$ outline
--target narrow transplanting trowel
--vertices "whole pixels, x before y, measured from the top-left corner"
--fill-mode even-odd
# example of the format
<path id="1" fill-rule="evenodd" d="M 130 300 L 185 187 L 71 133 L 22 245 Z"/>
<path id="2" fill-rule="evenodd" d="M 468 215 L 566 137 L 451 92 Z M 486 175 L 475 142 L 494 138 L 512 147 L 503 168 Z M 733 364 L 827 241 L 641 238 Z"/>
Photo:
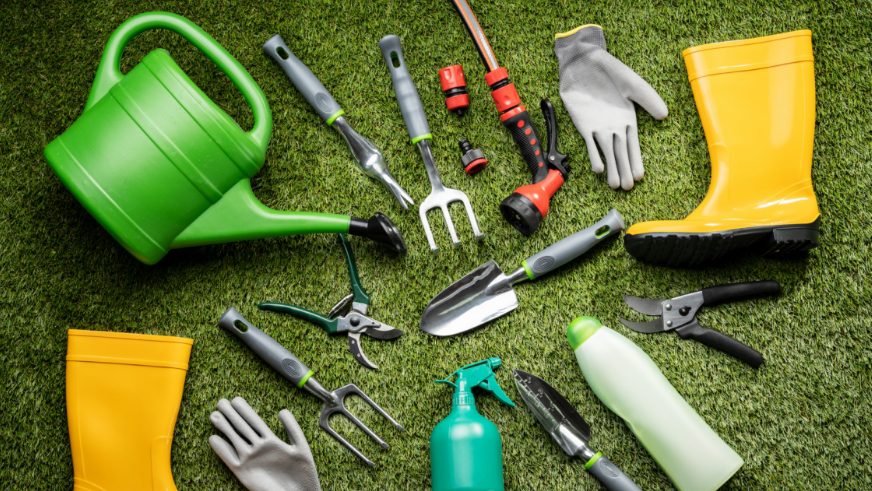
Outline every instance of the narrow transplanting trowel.
<path id="1" fill-rule="evenodd" d="M 584 468 L 601 482 L 605 488 L 611 491 L 641 491 L 638 486 L 605 456 L 587 446 L 590 438 L 590 427 L 582 417 L 562 395 L 540 378 L 519 370 L 513 370 L 516 387 L 527 407 L 536 419 L 555 442 L 568 456 L 581 458 L 584 462 Z"/>
<path id="2" fill-rule="evenodd" d="M 623 219 L 615 209 L 611 209 L 607 215 L 593 225 L 553 244 L 523 261 L 521 267 L 507 276 L 493 260 L 489 261 L 454 283 L 433 298 L 425 310 L 421 322 L 421 330 L 436 336 L 451 336 L 471 330 L 510 312 L 518 306 L 518 300 L 512 286 L 523 281 L 536 279 L 558 268 L 580 256 L 602 241 L 624 229 Z"/>

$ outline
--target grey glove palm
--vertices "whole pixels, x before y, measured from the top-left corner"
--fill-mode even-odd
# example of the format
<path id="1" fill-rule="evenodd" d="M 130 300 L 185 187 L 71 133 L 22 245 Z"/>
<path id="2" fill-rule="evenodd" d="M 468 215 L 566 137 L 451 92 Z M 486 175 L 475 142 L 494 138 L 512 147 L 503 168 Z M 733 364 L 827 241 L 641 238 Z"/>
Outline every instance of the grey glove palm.
<path id="1" fill-rule="evenodd" d="M 668 113 L 665 102 L 647 82 L 616 58 L 607 52 L 602 28 L 594 25 L 587 25 L 565 35 L 557 35 L 555 42 L 555 51 L 559 63 L 560 95 L 576 127 L 585 139 L 593 172 L 600 173 L 607 169 L 607 183 L 614 189 L 620 187 L 628 191 L 643 176 L 644 172 L 638 138 L 637 125 L 634 103 L 638 104 L 658 120 L 664 119 Z M 604 167 L 601 156 L 606 160 Z"/>
<path id="2" fill-rule="evenodd" d="M 213 424 L 227 439 L 213 434 L 208 440 L 213 450 L 238 479 L 250 491 L 321 490 L 315 464 L 305 436 L 291 413 L 286 408 L 278 414 L 287 432 L 291 445 L 277 437 L 242 397 L 235 397 L 232 402 L 222 399 L 217 403 L 218 410 L 211 413 L 210 418 Z"/>

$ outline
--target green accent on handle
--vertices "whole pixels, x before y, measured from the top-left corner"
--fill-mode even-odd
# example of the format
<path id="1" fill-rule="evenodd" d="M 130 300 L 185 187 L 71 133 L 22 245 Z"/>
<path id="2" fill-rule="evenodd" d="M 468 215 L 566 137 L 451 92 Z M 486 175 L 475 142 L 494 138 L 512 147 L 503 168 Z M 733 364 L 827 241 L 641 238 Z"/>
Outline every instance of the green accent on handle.
<path id="1" fill-rule="evenodd" d="M 309 370 L 300 380 L 297 384 L 297 388 L 301 388 L 302 389 L 306 382 L 313 376 L 314 372 L 313 370 Z"/>
<path id="2" fill-rule="evenodd" d="M 566 333 L 570 346 L 575 350 L 595 333 L 595 332 L 603 326 L 600 320 L 591 316 L 581 316 L 572 321 L 567 328 Z"/>
<path id="3" fill-rule="evenodd" d="M 527 276 L 530 280 L 534 280 L 535 279 L 535 275 L 533 273 L 531 269 L 528 265 L 526 260 L 522 261 L 522 266 Z"/>
<path id="4" fill-rule="evenodd" d="M 328 118 L 327 117 L 326 124 L 330 127 L 335 121 L 337 119 L 345 114 L 344 109 L 340 109 L 337 111 Z"/>
<path id="5" fill-rule="evenodd" d="M 584 468 L 585 470 L 589 470 L 603 455 L 601 452 L 597 452 L 593 457 L 584 464 Z"/>
<path id="6" fill-rule="evenodd" d="M 414 145 L 423 140 L 425 140 L 432 139 L 432 135 L 431 133 L 427 133 L 416 137 L 411 139 L 411 143 Z"/>
<path id="7" fill-rule="evenodd" d="M 353 296 L 353 302 L 369 305 L 371 301 L 370 297 L 362 286 L 356 266 L 356 262 L 349 242 L 345 234 L 339 234 L 338 238 L 346 263 L 349 275 Z"/>
<path id="8" fill-rule="evenodd" d="M 238 182 L 216 203 L 209 208 L 181 233 L 176 238 L 172 244 L 172 248 L 195 246 L 301 233 L 348 233 L 351 219 L 348 215 L 340 215 L 304 212 L 289 212 L 273 210 L 260 202 L 254 195 L 248 178 Z"/>

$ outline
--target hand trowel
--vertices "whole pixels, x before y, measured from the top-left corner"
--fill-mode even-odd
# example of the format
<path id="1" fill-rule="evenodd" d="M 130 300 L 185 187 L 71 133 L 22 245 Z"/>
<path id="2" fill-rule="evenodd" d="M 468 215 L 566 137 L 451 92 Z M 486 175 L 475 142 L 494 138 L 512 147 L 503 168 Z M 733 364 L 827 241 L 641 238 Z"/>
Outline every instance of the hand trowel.
<path id="1" fill-rule="evenodd" d="M 565 265 L 588 251 L 596 245 L 624 229 L 623 217 L 615 209 L 611 209 L 604 217 L 591 226 L 553 244 L 523 261 L 520 267 L 507 276 L 493 260 L 482 265 L 451 285 L 433 298 L 425 310 L 421 322 L 421 330 L 436 336 L 451 336 L 471 330 L 510 312 L 519 305 L 513 286 L 520 282 L 537 279 Z"/>

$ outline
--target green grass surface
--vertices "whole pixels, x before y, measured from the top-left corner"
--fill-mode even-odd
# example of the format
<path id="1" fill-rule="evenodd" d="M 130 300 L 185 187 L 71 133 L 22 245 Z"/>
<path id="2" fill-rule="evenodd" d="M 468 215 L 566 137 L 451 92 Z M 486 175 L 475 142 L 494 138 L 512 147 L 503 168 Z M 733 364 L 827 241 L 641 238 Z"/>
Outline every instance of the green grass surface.
<path id="1" fill-rule="evenodd" d="M 498 201 L 529 178 L 508 134 L 498 125 L 478 56 L 450 2 L 289 2 L 3 2 L 0 13 L 5 26 L 0 43 L 0 315 L 0 366 L 3 406 L 0 416 L 0 481 L 5 489 L 62 489 L 71 487 L 72 471 L 64 401 L 66 331 L 67 327 L 187 336 L 196 339 L 172 449 L 173 474 L 180 489 L 232 489 L 239 486 L 206 444 L 213 431 L 208 416 L 219 397 L 245 396 L 276 430 L 280 408 L 292 409 L 310 441 L 325 489 L 420 489 L 429 485 L 428 436 L 450 407 L 450 389 L 433 383 L 463 364 L 494 355 L 505 360 L 498 380 L 514 399 L 511 368 L 525 369 L 548 380 L 573 402 L 593 427 L 593 443 L 647 490 L 669 488 L 669 481 L 619 418 L 607 410 L 587 387 L 565 340 L 564 325 L 577 314 L 595 315 L 644 348 L 687 401 L 746 460 L 729 489 L 868 489 L 872 484 L 870 432 L 870 211 L 870 7 L 852 2 L 696 2 L 686 5 L 643 2 L 472 2 L 496 53 L 532 109 L 547 95 L 557 107 L 562 149 L 573 156 L 574 171 L 541 231 L 527 240 L 499 217 Z M 304 236 L 174 251 L 155 267 L 142 266 L 118 246 L 67 192 L 42 158 L 42 149 L 80 115 L 107 37 L 129 15 L 159 8 L 181 13 L 200 25 L 236 56 L 262 86 L 273 109 L 275 126 L 266 164 L 255 180 L 257 196 L 274 208 L 369 215 L 382 209 L 403 229 L 410 248 L 407 257 L 392 257 L 362 240 L 353 241 L 362 278 L 373 298 L 372 316 L 407 331 L 396 343 L 363 342 L 381 372 L 363 370 L 347 353 L 345 343 L 291 317 L 258 312 L 254 304 L 271 298 L 325 311 L 347 291 L 345 268 L 332 236 Z M 822 245 L 806 260 L 792 262 L 754 259 L 702 270 L 666 269 L 637 262 L 615 240 L 557 275 L 519 288 L 520 309 L 485 329 L 453 339 L 433 339 L 416 328 L 430 296 L 491 257 L 508 268 L 543 246 L 587 225 L 615 206 L 629 222 L 684 216 L 705 194 L 709 176 L 708 154 L 680 52 L 692 45 L 772 34 L 801 28 L 813 29 L 817 98 L 814 180 L 822 211 Z M 356 169 L 340 137 L 322 124 L 285 77 L 261 52 L 262 42 L 277 32 L 343 104 L 350 122 L 382 148 L 396 177 L 418 201 L 430 191 L 420 158 L 409 142 L 376 41 L 386 34 L 397 33 L 427 110 L 442 178 L 469 194 L 487 238 L 477 244 L 459 213 L 455 215 L 463 243 L 453 250 L 441 223 L 434 224 L 442 252 L 429 252 L 416 212 L 403 212 L 387 192 Z M 638 122 L 647 176 L 633 192 L 615 192 L 589 171 L 586 151 L 559 98 L 553 34 L 591 21 L 603 25 L 611 52 L 651 82 L 667 102 L 671 115 L 661 123 L 641 114 Z M 368 470 L 317 427 L 318 401 L 287 384 L 216 327 L 219 315 L 231 304 L 311 365 L 328 388 L 354 381 L 406 425 L 405 434 L 368 418 L 393 447 L 383 453 L 362 438 L 352 439 L 380 465 Z M 617 324 L 628 313 L 620 294 L 674 295 L 717 283 L 772 278 L 784 286 L 783 297 L 729 305 L 705 312 L 702 321 L 759 349 L 768 362 L 757 372 L 697 343 L 633 333 Z M 500 427 L 504 441 L 505 479 L 510 489 L 598 489 L 598 484 L 555 448 L 523 407 L 511 409 L 483 396 L 479 409 Z M 174 35 L 159 31 L 138 37 L 125 53 L 125 70 L 156 46 L 165 47 L 201 87 L 246 127 L 251 119 L 242 99 L 204 58 Z M 460 121 L 444 110 L 436 69 L 455 62 L 465 65 L 473 112 Z M 487 151 L 491 166 L 473 179 L 461 173 L 455 141 L 464 136 Z"/>

